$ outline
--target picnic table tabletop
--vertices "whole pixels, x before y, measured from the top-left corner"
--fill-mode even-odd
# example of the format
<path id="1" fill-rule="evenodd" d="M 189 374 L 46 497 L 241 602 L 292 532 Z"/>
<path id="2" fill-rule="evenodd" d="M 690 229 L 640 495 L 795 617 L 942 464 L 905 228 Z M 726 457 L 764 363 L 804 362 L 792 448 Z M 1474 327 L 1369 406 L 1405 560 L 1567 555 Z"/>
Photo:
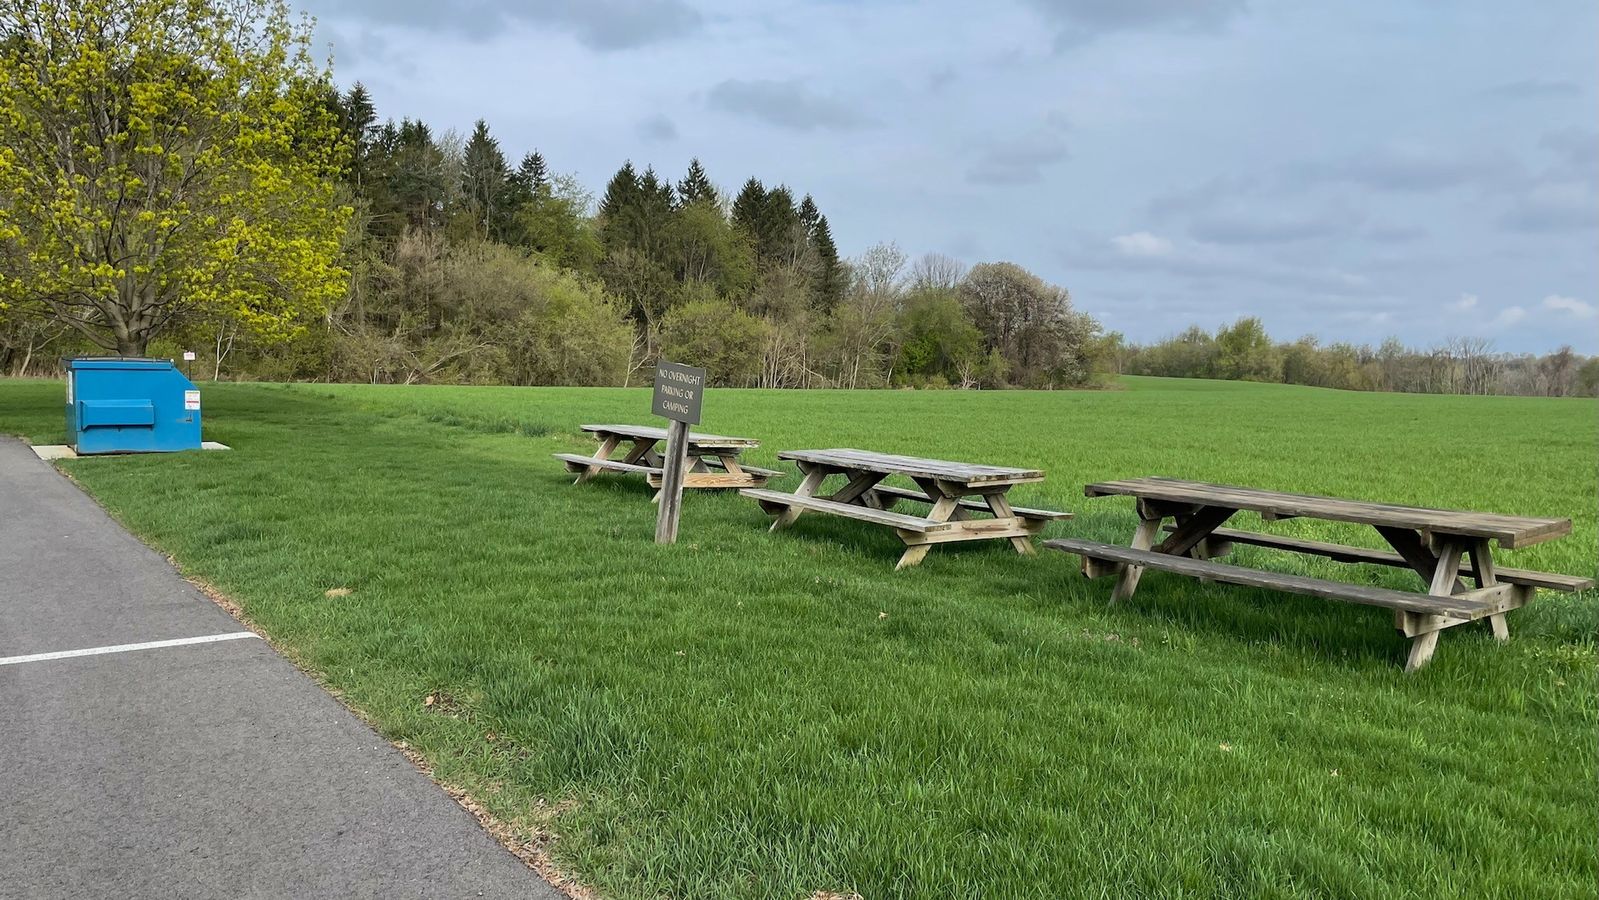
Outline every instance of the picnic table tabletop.
<path id="1" fill-rule="evenodd" d="M 585 424 L 580 427 L 585 432 L 614 435 L 637 440 L 650 440 L 663 441 L 667 439 L 667 431 L 663 428 L 652 426 L 617 424 Z M 747 449 L 759 447 L 760 440 L 752 438 L 720 435 L 691 431 L 688 438 L 690 446 L 697 449 Z"/>
<path id="2" fill-rule="evenodd" d="M 814 450 L 790 450 L 779 452 L 778 458 L 845 471 L 858 471 L 935 480 L 967 485 L 1007 485 L 1042 481 L 1045 475 L 1041 470 L 987 465 L 882 453 L 849 448 Z"/>
<path id="3" fill-rule="evenodd" d="M 1304 517 L 1464 537 L 1496 540 L 1506 550 L 1528 546 L 1569 534 L 1572 528 L 1570 519 L 1514 516 L 1469 511 L 1437 509 L 1285 492 L 1153 476 L 1088 484 L 1083 490 L 1088 497 L 1122 495 L 1173 503 L 1189 503 L 1257 512 L 1271 518 Z"/>

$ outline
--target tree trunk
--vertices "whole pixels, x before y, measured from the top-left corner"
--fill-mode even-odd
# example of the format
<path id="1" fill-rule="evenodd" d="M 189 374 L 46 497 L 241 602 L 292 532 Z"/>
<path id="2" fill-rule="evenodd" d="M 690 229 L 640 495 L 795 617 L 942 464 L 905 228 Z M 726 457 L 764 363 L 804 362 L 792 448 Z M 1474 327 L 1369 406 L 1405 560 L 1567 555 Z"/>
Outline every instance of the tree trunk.
<path id="1" fill-rule="evenodd" d="M 141 334 L 130 334 L 125 337 L 119 335 L 117 339 L 117 352 L 120 357 L 143 357 L 146 353 L 148 342 L 148 336 Z"/>

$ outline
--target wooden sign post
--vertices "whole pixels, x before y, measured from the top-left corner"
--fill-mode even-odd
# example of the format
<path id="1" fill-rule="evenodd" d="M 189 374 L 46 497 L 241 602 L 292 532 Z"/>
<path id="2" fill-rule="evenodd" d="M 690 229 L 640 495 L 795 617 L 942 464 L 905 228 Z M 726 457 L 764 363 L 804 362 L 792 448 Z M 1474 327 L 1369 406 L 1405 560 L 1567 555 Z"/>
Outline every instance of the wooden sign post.
<path id="1" fill-rule="evenodd" d="M 699 423 L 702 406 L 702 392 L 706 375 L 705 370 L 658 360 L 654 385 L 652 413 L 670 420 L 665 451 L 656 534 L 656 542 L 660 544 L 674 544 L 677 538 L 688 443 L 689 425 Z"/>

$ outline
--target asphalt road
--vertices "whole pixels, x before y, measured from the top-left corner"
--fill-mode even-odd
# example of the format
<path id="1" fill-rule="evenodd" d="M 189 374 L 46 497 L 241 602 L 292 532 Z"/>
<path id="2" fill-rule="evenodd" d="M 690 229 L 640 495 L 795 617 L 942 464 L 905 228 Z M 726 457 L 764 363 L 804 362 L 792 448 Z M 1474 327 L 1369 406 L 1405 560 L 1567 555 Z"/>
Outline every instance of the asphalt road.
<path id="1" fill-rule="evenodd" d="M 4 662 L 16 656 L 241 632 L 241 625 L 186 583 L 166 561 L 119 527 L 90 499 L 18 441 L 0 437 L 0 898 L 485 897 L 564 898 L 484 832 L 473 818 L 380 737 L 258 638 L 24 662 Z"/>

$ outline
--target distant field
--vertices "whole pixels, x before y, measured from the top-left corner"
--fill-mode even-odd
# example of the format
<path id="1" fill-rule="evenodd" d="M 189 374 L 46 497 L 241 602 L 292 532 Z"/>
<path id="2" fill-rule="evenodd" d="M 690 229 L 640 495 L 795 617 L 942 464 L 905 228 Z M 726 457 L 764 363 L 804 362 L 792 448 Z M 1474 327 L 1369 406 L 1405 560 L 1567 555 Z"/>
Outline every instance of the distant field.
<path id="1" fill-rule="evenodd" d="M 1404 644 L 1385 612 L 1147 573 L 1134 601 L 1108 609 L 1109 583 L 1084 580 L 1064 553 L 1022 558 L 1003 545 L 936 549 L 918 569 L 892 572 L 900 542 L 885 530 L 813 515 L 775 536 L 757 506 L 732 494 L 690 494 L 677 548 L 655 547 L 648 489 L 607 475 L 576 488 L 550 453 L 590 449 L 581 422 L 648 420 L 645 390 L 204 384 L 208 436 L 234 452 L 76 460 L 62 466 L 135 532 L 241 603 L 249 616 L 395 740 L 405 741 L 506 821 L 555 831 L 554 858 L 609 897 L 799 898 L 824 889 L 868 897 L 1264 896 L 1592 897 L 1596 881 L 1599 595 L 1548 595 L 1510 617 L 1512 641 L 1495 646 L 1485 626 L 1447 631 L 1429 668 L 1403 675 Z M 772 466 L 780 448 L 851 447 L 1045 468 L 1048 481 L 1012 492 L 1017 502 L 1078 512 L 1045 532 L 1125 543 L 1136 522 L 1130 500 L 1083 498 L 1085 481 L 1156 474 L 1392 501 L 1573 518 L 1573 536 L 1499 557 L 1500 564 L 1592 575 L 1596 569 L 1599 402 L 1362 394 L 1279 386 L 1127 378 L 1122 391 L 1042 393 L 710 391 L 704 429 L 764 439 L 752 461 Z M 60 441 L 60 384 L 0 381 L 0 430 Z M 1240 559 L 1291 571 L 1413 588 L 1404 573 L 1242 550 Z M 1372 545 L 1373 534 L 1335 525 L 1289 521 L 1274 530 Z"/>

